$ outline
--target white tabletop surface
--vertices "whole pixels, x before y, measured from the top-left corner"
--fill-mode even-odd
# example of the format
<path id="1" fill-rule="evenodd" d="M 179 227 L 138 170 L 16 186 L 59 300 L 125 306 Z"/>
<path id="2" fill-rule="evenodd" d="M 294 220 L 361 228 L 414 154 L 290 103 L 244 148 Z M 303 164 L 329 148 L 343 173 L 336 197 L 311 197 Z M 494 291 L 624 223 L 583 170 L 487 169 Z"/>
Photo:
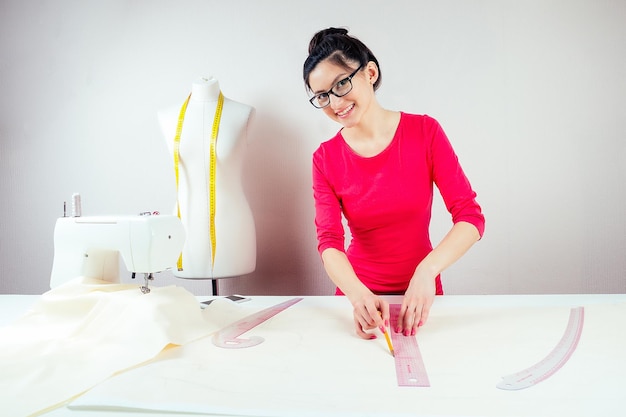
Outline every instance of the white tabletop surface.
<path id="1" fill-rule="evenodd" d="M 579 415 L 626 416 L 626 400 L 620 398 L 626 390 L 626 338 L 623 334 L 626 317 L 626 294 L 609 295 L 527 295 L 445 296 L 436 298 L 429 321 L 416 337 L 431 381 L 430 388 L 399 388 L 389 376 L 395 374 L 393 359 L 389 357 L 382 336 L 373 342 L 357 339 L 352 328 L 350 305 L 344 297 L 308 297 L 253 330 L 267 340 L 257 347 L 222 352 L 207 341 L 201 341 L 158 363 L 110 379 L 79 398 L 85 404 L 112 400 L 101 410 L 61 407 L 49 412 L 45 416 L 132 417 L 151 415 L 190 416 L 180 408 L 180 398 L 191 398 L 192 410 L 208 415 L 219 415 L 219 409 L 236 415 L 267 416 L 352 415 L 473 416 Z M 585 306 L 585 325 L 579 346 L 567 363 L 549 379 L 525 390 L 503 391 L 496 388 L 498 378 L 530 366 L 550 352 L 565 331 L 569 308 Z M 7 325 L 24 313 L 39 297 L 26 295 L 0 295 L 0 326 Z M 194 397 L 188 392 L 175 394 L 175 390 L 186 386 L 174 384 L 176 369 L 187 370 L 185 383 L 206 381 L 207 396 Z M 249 296 L 253 299 L 240 306 L 250 314 L 294 297 Z M 205 364 L 197 347 L 220 363 L 219 370 Z M 137 410 L 122 409 L 136 399 Z M 140 410 L 147 403 L 154 404 L 154 410 Z M 208 382 L 218 375 L 222 378 L 220 384 Z M 391 303 L 400 303 L 400 297 L 389 297 Z M 161 385 L 155 383 L 155 375 L 164 380 Z M 232 377 L 225 376 L 228 369 L 232 369 Z M 511 336 L 519 335 L 521 340 L 512 340 Z M 299 385 L 311 393 L 301 392 Z"/>

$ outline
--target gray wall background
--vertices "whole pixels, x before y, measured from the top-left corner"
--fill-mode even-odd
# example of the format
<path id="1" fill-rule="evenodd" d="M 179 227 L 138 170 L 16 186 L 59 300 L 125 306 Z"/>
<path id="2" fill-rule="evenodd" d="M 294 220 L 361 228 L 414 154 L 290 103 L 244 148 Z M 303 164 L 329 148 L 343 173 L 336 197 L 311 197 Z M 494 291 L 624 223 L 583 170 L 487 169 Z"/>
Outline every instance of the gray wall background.
<path id="1" fill-rule="evenodd" d="M 74 191 L 82 193 L 83 215 L 132 214 L 148 210 L 171 214 L 175 201 L 174 170 L 156 119 L 158 110 L 183 102 L 197 76 L 215 75 L 227 97 L 254 106 L 257 110 L 250 134 L 244 184 L 256 220 L 258 251 L 257 269 L 251 275 L 220 281 L 220 293 L 325 295 L 333 292 L 316 250 L 310 177 L 310 157 L 317 146 L 340 128 L 308 104 L 300 73 L 310 37 L 322 27 L 344 26 L 370 46 L 381 62 L 383 81 L 378 100 L 387 108 L 431 115 L 441 121 L 477 193 L 487 219 L 486 237 L 443 275 L 447 294 L 556 293 L 626 293 L 626 135 L 626 2 L 618 0 L 466 1 L 365 0 L 300 2 L 288 0 L 243 1 L 182 0 L 178 1 L 118 0 L 1 0 L 0 15 L 0 293 L 38 294 L 47 291 L 53 256 L 53 224 Z M 198 295 L 211 293 L 210 281 L 179 280 L 167 272 L 158 275 L 155 285 L 181 285 Z M 439 199 L 435 201 L 431 236 L 437 242 L 450 227 L 450 218 Z"/>

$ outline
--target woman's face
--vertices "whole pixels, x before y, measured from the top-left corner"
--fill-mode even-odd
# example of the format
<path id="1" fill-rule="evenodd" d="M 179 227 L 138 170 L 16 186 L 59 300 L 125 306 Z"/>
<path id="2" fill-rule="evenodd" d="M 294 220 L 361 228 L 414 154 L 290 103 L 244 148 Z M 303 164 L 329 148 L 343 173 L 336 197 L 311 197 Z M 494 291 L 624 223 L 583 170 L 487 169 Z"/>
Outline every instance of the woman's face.
<path id="1" fill-rule="evenodd" d="M 357 125 L 369 107 L 374 95 L 369 69 L 369 65 L 354 73 L 358 66 L 357 62 L 350 70 L 327 60 L 323 60 L 309 73 L 309 83 L 311 90 L 314 94 L 326 93 L 333 89 L 333 91 L 341 91 L 346 82 L 352 83 L 352 89 L 345 95 L 339 97 L 329 92 L 330 103 L 322 109 L 325 114 L 345 127 L 349 128 Z M 353 73 L 353 77 L 348 81 L 345 80 Z"/>

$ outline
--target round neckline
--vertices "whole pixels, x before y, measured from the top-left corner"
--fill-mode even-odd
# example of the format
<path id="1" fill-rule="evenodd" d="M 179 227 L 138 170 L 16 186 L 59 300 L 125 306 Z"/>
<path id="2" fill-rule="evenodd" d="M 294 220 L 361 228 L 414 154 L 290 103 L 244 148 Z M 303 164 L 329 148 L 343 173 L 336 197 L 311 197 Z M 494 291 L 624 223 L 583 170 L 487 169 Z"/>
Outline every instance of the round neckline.
<path id="1" fill-rule="evenodd" d="M 353 155 L 359 158 L 364 159 L 373 159 L 378 157 L 388 152 L 394 145 L 397 141 L 398 133 L 404 117 L 404 113 L 400 110 L 400 117 L 397 125 L 391 140 L 387 146 L 375 155 L 369 156 L 365 156 L 359 153 L 350 146 L 347 142 L 342 132 L 343 128 L 338 132 L 343 145 Z"/>

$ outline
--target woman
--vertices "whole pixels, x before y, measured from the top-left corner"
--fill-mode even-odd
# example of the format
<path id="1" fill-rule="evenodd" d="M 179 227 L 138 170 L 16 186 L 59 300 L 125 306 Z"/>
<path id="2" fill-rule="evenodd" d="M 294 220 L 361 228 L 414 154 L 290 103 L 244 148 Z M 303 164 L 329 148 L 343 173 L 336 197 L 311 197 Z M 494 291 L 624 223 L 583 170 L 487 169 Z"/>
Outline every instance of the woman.
<path id="1" fill-rule="evenodd" d="M 341 28 L 329 28 L 316 33 L 309 44 L 309 55 L 304 64 L 303 73 L 305 83 L 312 95 L 310 102 L 343 127 L 334 137 L 320 145 L 313 156 L 313 179 L 318 247 L 326 272 L 337 287 L 337 294 L 345 294 L 352 304 L 356 333 L 363 338 L 376 338 L 368 331 L 378 327 L 383 331 L 389 324 L 389 304 L 379 296 L 387 294 L 404 294 L 395 331 L 411 336 L 426 322 L 435 294 L 443 294 L 439 274 L 463 255 L 484 233 L 484 218 L 473 191 L 442 128 L 434 118 L 383 109 L 374 95 L 382 80 L 379 63 L 368 47 Z M 429 230 L 434 183 L 439 189 L 453 221 L 452 229 L 434 249 L 430 243 Z M 346 218 L 353 238 L 345 251 L 342 215 Z"/>

